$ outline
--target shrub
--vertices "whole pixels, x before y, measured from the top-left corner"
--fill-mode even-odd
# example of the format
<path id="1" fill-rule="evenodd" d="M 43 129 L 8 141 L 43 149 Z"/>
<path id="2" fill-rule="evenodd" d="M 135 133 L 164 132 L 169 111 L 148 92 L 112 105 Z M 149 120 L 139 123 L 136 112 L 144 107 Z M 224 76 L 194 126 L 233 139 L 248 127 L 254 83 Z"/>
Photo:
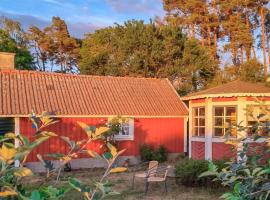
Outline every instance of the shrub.
<path id="1" fill-rule="evenodd" d="M 190 159 L 184 158 L 186 159 L 182 159 L 177 163 L 175 172 L 176 174 L 176 181 L 178 184 L 182 184 L 182 185 L 195 187 L 196 186 L 209 186 L 214 187 L 218 185 L 219 184 L 212 183 L 211 179 L 209 177 L 199 178 L 200 174 L 208 169 L 208 161 L 204 160 L 196 160 Z M 225 161 L 213 161 L 220 167 L 219 169 L 225 165 Z"/>
<path id="2" fill-rule="evenodd" d="M 164 146 L 160 145 L 157 150 L 154 150 L 152 146 L 148 144 L 145 144 L 140 146 L 140 150 L 141 160 L 144 161 L 148 161 L 155 160 L 160 162 L 164 162 L 167 161 L 167 157 L 168 153 L 166 148 Z"/>
<path id="3" fill-rule="evenodd" d="M 153 160 L 156 160 L 160 162 L 164 162 L 167 161 L 167 157 L 168 153 L 166 148 L 164 146 L 160 145 L 158 149 L 156 150 L 158 151 L 154 151 L 153 156 Z"/>

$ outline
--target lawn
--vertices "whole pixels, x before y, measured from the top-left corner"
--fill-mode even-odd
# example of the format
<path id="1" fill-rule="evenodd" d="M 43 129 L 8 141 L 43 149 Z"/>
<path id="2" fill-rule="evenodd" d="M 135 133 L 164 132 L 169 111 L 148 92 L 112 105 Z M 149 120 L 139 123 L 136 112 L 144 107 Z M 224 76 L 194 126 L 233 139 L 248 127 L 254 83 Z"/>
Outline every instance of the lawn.
<path id="1" fill-rule="evenodd" d="M 132 199 L 163 200 L 165 199 L 170 200 L 176 199 L 187 200 L 214 200 L 218 199 L 223 191 L 222 189 L 200 188 L 189 188 L 182 186 L 177 185 L 174 178 L 168 178 L 168 191 L 167 195 L 164 191 L 163 184 L 151 184 L 147 195 L 144 195 L 144 181 L 139 179 L 136 180 L 134 190 L 131 189 L 132 173 L 128 172 L 122 173 L 112 174 L 107 178 L 112 185 L 113 190 L 121 193 L 120 195 L 111 197 L 106 199 L 120 199 L 134 200 Z M 57 185 L 66 185 L 68 177 L 72 176 L 78 178 L 84 183 L 90 184 L 101 176 L 103 171 L 102 169 L 86 169 L 82 170 L 78 170 L 70 172 L 62 172 L 61 179 Z M 45 177 L 44 174 L 40 174 L 25 180 L 29 186 L 29 187 L 34 188 L 38 185 L 42 183 Z M 71 190 L 66 196 L 65 200 L 83 199 L 81 195 L 76 190 Z M 56 181 L 52 181 L 48 184 L 56 184 Z"/>

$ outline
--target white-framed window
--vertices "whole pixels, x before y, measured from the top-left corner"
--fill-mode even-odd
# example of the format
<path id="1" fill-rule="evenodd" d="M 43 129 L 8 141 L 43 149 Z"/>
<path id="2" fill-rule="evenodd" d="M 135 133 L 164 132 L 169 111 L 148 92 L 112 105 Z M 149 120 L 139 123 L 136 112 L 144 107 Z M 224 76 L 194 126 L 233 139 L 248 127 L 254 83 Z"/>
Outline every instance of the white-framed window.
<path id="1" fill-rule="evenodd" d="M 204 137 L 205 135 L 205 107 L 194 107 L 192 111 L 193 111 L 193 136 L 198 137 Z"/>
<path id="2" fill-rule="evenodd" d="M 114 139 L 117 140 L 134 140 L 134 118 L 127 118 L 119 120 L 120 125 L 119 130 L 119 132 L 115 134 L 114 135 Z M 108 121 L 112 120 L 112 118 L 109 118 Z"/>
<path id="3" fill-rule="evenodd" d="M 248 126 L 247 132 L 248 136 L 251 136 L 255 134 L 256 131 L 257 133 L 257 134 L 265 137 L 269 137 L 270 136 L 269 125 L 269 121 L 270 121 L 269 117 L 269 112 L 270 106 L 268 105 L 247 105 L 247 113 L 246 111 L 247 117 L 247 128 Z"/>
<path id="4" fill-rule="evenodd" d="M 213 118 L 214 116 L 213 123 L 213 127 L 214 137 L 220 137 L 225 136 L 225 134 L 229 132 L 230 136 L 233 137 L 237 137 L 237 128 L 235 127 L 237 124 L 237 107 L 235 106 L 214 106 L 213 113 Z"/>

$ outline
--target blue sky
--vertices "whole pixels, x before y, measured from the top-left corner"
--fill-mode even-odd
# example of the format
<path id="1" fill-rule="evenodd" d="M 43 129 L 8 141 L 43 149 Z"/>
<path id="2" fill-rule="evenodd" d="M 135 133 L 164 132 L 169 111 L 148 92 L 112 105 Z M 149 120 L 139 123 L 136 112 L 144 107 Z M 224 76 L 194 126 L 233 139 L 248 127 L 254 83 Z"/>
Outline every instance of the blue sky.
<path id="1" fill-rule="evenodd" d="M 5 16 L 21 22 L 21 23 L 26 30 L 29 25 L 35 25 L 41 28 L 49 25 L 50 21 L 53 16 L 58 16 L 66 21 L 72 35 L 78 37 L 83 37 L 84 33 L 92 32 L 99 28 L 111 25 L 116 22 L 118 23 L 122 23 L 127 20 L 132 19 L 139 19 L 148 22 L 150 18 L 154 18 L 156 16 L 163 16 L 164 14 L 162 0 L 0 0 L 0 16 Z"/>

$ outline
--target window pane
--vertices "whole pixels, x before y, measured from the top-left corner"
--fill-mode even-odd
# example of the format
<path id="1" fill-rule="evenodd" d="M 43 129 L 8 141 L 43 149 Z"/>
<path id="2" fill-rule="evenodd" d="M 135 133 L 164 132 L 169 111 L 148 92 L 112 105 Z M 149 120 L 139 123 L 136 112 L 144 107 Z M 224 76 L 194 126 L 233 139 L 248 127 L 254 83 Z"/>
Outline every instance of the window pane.
<path id="1" fill-rule="evenodd" d="M 214 120 L 214 126 L 219 126 L 223 127 L 224 123 L 223 125 L 223 118 L 221 117 L 215 117 Z"/>
<path id="2" fill-rule="evenodd" d="M 199 136 L 204 136 L 205 134 L 205 128 L 199 128 Z"/>
<path id="3" fill-rule="evenodd" d="M 234 107 L 226 107 L 226 116 L 232 116 L 236 117 L 236 108 Z"/>
<path id="4" fill-rule="evenodd" d="M 129 125 L 125 123 L 126 124 L 122 124 L 122 135 L 129 135 Z"/>
<path id="5" fill-rule="evenodd" d="M 199 118 L 199 126 L 203 126 L 204 128 L 205 124 L 205 118 Z"/>
<path id="6" fill-rule="evenodd" d="M 200 110 L 199 115 L 201 116 L 205 116 L 205 108 L 199 108 Z"/>
<path id="7" fill-rule="evenodd" d="M 225 126 L 228 127 L 232 126 L 236 126 L 236 118 L 226 118 L 225 121 Z"/>
<path id="8" fill-rule="evenodd" d="M 223 131 L 224 133 L 224 129 L 222 128 L 215 128 L 214 131 L 214 136 L 223 136 L 224 135 Z"/>
<path id="9" fill-rule="evenodd" d="M 199 109 L 198 108 L 194 108 L 194 115 L 196 118 L 199 114 Z"/>
<path id="10" fill-rule="evenodd" d="M 215 107 L 214 117 L 215 116 L 224 116 L 224 107 Z"/>
<path id="11" fill-rule="evenodd" d="M 199 118 L 194 118 L 194 126 L 199 126 L 198 119 Z"/>
<path id="12" fill-rule="evenodd" d="M 194 136 L 198 136 L 198 127 L 194 127 L 194 129 L 192 130 L 194 130 L 193 134 Z"/>

